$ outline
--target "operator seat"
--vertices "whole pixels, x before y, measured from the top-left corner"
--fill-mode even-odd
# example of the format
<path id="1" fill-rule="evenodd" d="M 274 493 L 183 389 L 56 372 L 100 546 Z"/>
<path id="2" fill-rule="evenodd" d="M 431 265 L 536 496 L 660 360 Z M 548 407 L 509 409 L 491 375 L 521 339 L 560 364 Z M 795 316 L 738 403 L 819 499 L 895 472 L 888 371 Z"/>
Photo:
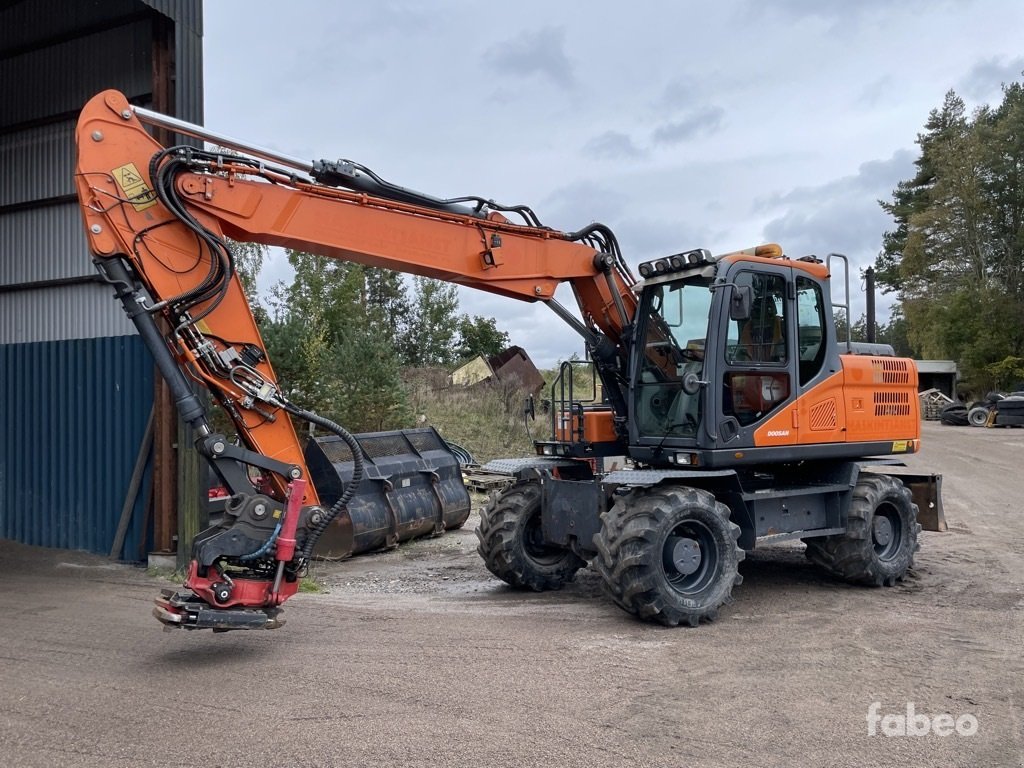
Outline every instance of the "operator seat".
<path id="1" fill-rule="evenodd" d="M 785 362 L 785 340 L 783 318 L 777 315 L 775 303 L 771 298 L 763 299 L 758 298 L 752 306 L 751 317 L 742 324 L 739 335 L 739 348 L 741 358 L 754 362 Z"/>

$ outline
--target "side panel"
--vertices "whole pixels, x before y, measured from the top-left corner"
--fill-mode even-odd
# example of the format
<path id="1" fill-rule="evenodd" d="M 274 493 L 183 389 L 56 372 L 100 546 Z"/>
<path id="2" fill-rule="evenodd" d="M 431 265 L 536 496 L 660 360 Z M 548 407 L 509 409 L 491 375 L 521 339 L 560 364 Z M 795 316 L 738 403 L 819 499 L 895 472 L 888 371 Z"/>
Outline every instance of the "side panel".
<path id="1" fill-rule="evenodd" d="M 852 442 L 879 440 L 917 440 L 920 436 L 920 416 L 917 392 L 918 379 L 916 367 L 912 360 L 901 358 L 842 355 L 842 359 L 847 406 L 847 441 Z"/>
<path id="2" fill-rule="evenodd" d="M 152 402 L 153 383 L 151 357 L 138 336 L 2 345 L 0 350 L 0 537 L 40 546 L 86 550 L 107 555 L 111 547 Z M 130 561 L 143 558 L 146 533 L 143 520 L 149 488 L 148 470 L 138 497 L 121 557 Z"/>
<path id="3" fill-rule="evenodd" d="M 800 445 L 835 443 L 895 442 L 893 453 L 916 451 L 916 445 L 900 445 L 920 438 L 920 417 L 917 393 L 917 372 L 912 360 L 888 357 L 841 355 L 842 369 L 807 391 L 796 401 L 771 418 L 758 429 L 754 439 L 757 446 L 779 445 L 773 435 L 786 430 L 797 431 Z"/>

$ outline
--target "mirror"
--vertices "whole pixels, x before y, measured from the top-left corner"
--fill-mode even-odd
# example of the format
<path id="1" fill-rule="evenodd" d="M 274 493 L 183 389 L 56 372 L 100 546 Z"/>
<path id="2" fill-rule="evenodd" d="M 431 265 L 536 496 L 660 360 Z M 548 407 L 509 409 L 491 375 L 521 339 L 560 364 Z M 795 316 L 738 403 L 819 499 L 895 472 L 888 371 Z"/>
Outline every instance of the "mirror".
<path id="1" fill-rule="evenodd" d="M 751 315 L 752 299 L 752 287 L 748 285 L 740 286 L 734 284 L 730 299 L 730 319 L 736 321 L 740 321 L 749 319 Z"/>

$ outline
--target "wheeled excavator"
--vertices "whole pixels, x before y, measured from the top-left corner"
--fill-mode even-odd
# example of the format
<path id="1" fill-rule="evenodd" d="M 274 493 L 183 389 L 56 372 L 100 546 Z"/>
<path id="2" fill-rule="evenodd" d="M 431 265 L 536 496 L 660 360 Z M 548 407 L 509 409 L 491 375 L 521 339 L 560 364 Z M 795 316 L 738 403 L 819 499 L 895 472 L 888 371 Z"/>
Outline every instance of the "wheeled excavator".
<path id="1" fill-rule="evenodd" d="M 536 455 L 494 462 L 515 481 L 481 511 L 479 551 L 491 573 L 515 588 L 556 590 L 592 561 L 612 601 L 635 616 L 673 626 L 714 619 L 741 580 L 738 564 L 757 544 L 803 539 L 809 558 L 837 577 L 865 585 L 892 586 L 911 568 L 922 524 L 941 528 L 940 477 L 910 472 L 899 459 L 921 449 L 916 366 L 880 346 L 858 345 L 836 338 L 830 280 L 841 264 L 849 297 L 848 265 L 842 256 L 789 258 L 774 244 L 717 255 L 699 247 L 639 264 L 636 279 L 611 229 L 598 223 L 570 233 L 544 226 L 531 208 L 474 196 L 440 199 L 392 183 L 349 159 L 306 161 L 245 143 L 131 104 L 115 90 L 91 98 L 78 119 L 76 186 L 93 262 L 146 343 L 185 423 L 230 497 L 224 513 L 194 539 L 185 585 L 158 598 L 154 615 L 168 627 L 220 631 L 279 627 L 281 605 L 292 596 L 320 538 L 355 509 L 368 484 L 365 450 L 342 426 L 293 402 L 277 379 L 235 269 L 230 241 L 262 243 L 458 283 L 509 298 L 545 304 L 582 339 L 602 396 L 587 401 L 573 393 L 574 370 L 565 365 L 552 391 L 550 435 L 535 442 Z M 291 420 L 308 421 L 332 436 L 349 469 L 332 473 L 337 454 L 303 449 Z M 205 388 L 234 424 L 236 437 L 215 432 L 196 387 Z M 429 491 L 432 472 L 421 468 L 373 480 L 389 490 L 420 481 Z M 578 313 L 555 300 L 556 287 L 570 285 Z M 608 457 L 626 457 L 629 467 L 605 472 Z M 187 137 L 164 147 L 149 133 Z"/>

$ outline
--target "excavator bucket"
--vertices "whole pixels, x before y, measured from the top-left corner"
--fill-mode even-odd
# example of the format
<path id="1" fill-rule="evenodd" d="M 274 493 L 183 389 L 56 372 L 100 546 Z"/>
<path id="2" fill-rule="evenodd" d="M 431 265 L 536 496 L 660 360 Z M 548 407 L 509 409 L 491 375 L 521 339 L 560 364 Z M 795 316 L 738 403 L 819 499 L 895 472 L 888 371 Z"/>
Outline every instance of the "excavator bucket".
<path id="1" fill-rule="evenodd" d="M 353 497 L 320 538 L 313 555 L 327 559 L 341 559 L 365 552 L 387 548 L 418 537 L 441 534 L 446 530 L 462 527 L 470 514 L 470 498 L 464 485 L 458 459 L 438 433 L 431 428 L 354 435 L 363 453 L 364 473 Z M 309 441 L 305 449 L 305 459 L 322 504 L 329 508 L 340 496 L 353 475 L 353 455 L 347 444 L 337 436 L 325 436 Z"/>

